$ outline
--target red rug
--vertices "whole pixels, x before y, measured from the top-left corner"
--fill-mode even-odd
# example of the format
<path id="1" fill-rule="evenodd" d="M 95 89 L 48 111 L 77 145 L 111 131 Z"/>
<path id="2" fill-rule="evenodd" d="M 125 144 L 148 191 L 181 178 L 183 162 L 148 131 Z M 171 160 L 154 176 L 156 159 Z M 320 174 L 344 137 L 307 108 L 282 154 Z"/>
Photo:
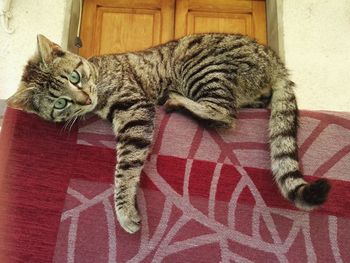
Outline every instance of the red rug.
<path id="1" fill-rule="evenodd" d="M 35 116 L 12 110 L 5 113 L 0 140 L 0 262 L 80 262 L 84 263 L 117 262 L 341 262 L 350 262 L 350 173 L 350 113 L 342 113 L 302 111 L 299 138 L 300 154 L 304 174 L 310 181 L 320 177 L 328 178 L 333 186 L 328 203 L 322 208 L 310 213 L 297 210 L 281 197 L 271 179 L 267 138 L 268 111 L 264 110 L 245 110 L 240 113 L 236 131 L 207 131 L 191 120 L 177 113 L 166 115 L 159 109 L 154 147 L 143 172 L 138 199 L 139 208 L 143 218 L 141 231 L 131 236 L 123 231 L 115 219 L 112 200 L 112 177 L 115 163 L 114 150 L 115 141 L 110 125 L 94 116 L 74 126 L 70 133 L 62 130 L 62 125 L 45 122 Z"/>

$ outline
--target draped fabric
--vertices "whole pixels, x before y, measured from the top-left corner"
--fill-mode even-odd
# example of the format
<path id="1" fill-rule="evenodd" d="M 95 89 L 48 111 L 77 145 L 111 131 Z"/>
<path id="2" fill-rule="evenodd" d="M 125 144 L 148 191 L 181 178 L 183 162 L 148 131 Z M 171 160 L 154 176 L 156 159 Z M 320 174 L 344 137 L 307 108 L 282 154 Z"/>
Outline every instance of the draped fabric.
<path id="1" fill-rule="evenodd" d="M 200 126 L 193 120 L 177 113 L 165 114 L 162 109 L 158 109 L 153 149 L 144 167 L 137 199 L 142 219 L 141 232 L 131 235 L 122 230 L 115 218 L 113 200 L 113 178 L 115 163 L 115 138 L 109 123 L 92 116 L 74 125 L 70 131 L 64 130 L 63 125 L 45 122 L 36 116 L 8 109 L 3 120 L 0 142 L 0 262 L 205 262 L 350 262 L 350 171 L 350 113 L 301 111 L 298 141 L 302 171 L 309 182 L 321 177 L 330 179 L 332 186 L 328 202 L 321 208 L 311 212 L 300 211 L 281 197 L 273 181 L 270 169 L 268 137 L 268 110 L 243 110 L 239 114 L 235 130 L 209 130 Z"/>

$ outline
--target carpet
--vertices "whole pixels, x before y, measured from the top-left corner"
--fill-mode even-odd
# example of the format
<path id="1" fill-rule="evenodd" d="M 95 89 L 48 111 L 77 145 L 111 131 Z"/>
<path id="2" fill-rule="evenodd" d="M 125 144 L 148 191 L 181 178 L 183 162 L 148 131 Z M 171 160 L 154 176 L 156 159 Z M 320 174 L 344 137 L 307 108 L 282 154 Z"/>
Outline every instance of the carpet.
<path id="1" fill-rule="evenodd" d="M 138 199 L 138 205 L 143 219 L 141 231 L 133 235 L 125 233 L 116 221 L 112 199 L 113 191 L 112 186 L 115 161 L 114 147 L 116 142 L 109 124 L 93 115 L 73 126 L 70 132 L 64 130 L 62 125 L 45 122 L 37 117 L 14 110 L 8 109 L 4 117 L 0 140 L 0 262 L 151 262 L 350 262 L 350 191 L 350 113 L 302 111 L 298 140 L 302 169 L 307 179 L 311 181 L 321 177 L 328 178 L 333 186 L 327 203 L 321 208 L 312 212 L 299 211 L 282 198 L 271 178 L 267 138 L 268 110 L 244 110 L 240 112 L 237 127 L 234 131 L 206 130 L 191 119 L 176 113 L 164 114 L 162 109 L 158 109 L 154 146 L 143 171 Z"/>

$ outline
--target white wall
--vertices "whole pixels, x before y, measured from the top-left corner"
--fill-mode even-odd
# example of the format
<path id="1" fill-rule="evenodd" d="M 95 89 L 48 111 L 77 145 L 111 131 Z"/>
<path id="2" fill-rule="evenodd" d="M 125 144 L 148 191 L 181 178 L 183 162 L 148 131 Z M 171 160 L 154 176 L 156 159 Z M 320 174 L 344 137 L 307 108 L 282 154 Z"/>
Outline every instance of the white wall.
<path id="1" fill-rule="evenodd" d="M 5 99 L 12 95 L 17 88 L 24 66 L 30 56 L 34 54 L 36 46 L 36 35 L 39 33 L 43 34 L 60 45 L 63 42 L 66 0 L 12 0 L 12 11 L 13 17 L 10 21 L 10 25 L 15 27 L 16 31 L 12 35 L 7 34 L 0 26 L 0 99 Z M 4 0 L 0 0 L 0 7 L 2 8 Z"/>
<path id="2" fill-rule="evenodd" d="M 285 61 L 292 74 L 292 79 L 297 85 L 296 93 L 300 109 L 318 109 L 327 110 L 346 111 L 350 112 L 350 0 L 283 0 L 283 31 L 284 53 Z"/>
<path id="3" fill-rule="evenodd" d="M 350 111 L 350 0 L 276 0 L 282 9 L 281 16 L 283 37 L 282 41 L 285 59 L 287 66 L 291 72 L 293 81 L 297 84 L 297 96 L 300 109 L 318 109 L 344 111 Z M 67 24 L 67 14 L 65 14 L 71 0 L 13 0 L 12 6 L 14 18 L 10 21 L 16 28 L 14 35 L 8 35 L 0 28 L 0 99 L 5 99 L 15 91 L 19 82 L 23 66 L 35 50 L 37 33 L 41 33 L 60 44 L 65 42 L 64 24 Z M 0 5 L 5 0 L 0 0 Z"/>

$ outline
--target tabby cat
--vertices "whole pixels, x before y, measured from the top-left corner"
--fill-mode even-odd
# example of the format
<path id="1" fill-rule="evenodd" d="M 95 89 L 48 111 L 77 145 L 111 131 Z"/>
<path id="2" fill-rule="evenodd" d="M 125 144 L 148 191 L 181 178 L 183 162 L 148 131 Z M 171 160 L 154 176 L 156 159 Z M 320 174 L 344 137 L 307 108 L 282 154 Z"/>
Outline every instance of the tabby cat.
<path id="1" fill-rule="evenodd" d="M 36 114 L 47 120 L 56 122 L 69 121 L 89 112 L 94 112 L 104 119 L 110 120 L 117 138 L 117 162 L 115 174 L 115 210 L 121 226 L 130 234 L 140 229 L 140 218 L 136 205 L 136 197 L 141 172 L 152 143 L 156 104 L 163 105 L 167 111 L 180 110 L 186 112 L 209 126 L 230 128 L 234 126 L 238 108 L 252 105 L 266 105 L 267 98 L 271 98 L 271 114 L 269 126 L 272 171 L 274 179 L 282 195 L 301 209 L 310 210 L 322 204 L 326 200 L 330 187 L 327 181 L 322 178 L 310 184 L 304 180 L 299 168 L 297 143 L 298 113 L 296 99 L 293 91 L 294 83 L 290 80 L 285 66 L 272 50 L 242 35 L 216 34 L 206 34 L 190 35 L 144 51 L 119 54 L 96 56 L 87 60 L 75 54 L 65 51 L 42 35 L 38 36 L 38 51 L 26 65 L 18 91 L 8 100 L 8 104 L 12 107 Z"/>

